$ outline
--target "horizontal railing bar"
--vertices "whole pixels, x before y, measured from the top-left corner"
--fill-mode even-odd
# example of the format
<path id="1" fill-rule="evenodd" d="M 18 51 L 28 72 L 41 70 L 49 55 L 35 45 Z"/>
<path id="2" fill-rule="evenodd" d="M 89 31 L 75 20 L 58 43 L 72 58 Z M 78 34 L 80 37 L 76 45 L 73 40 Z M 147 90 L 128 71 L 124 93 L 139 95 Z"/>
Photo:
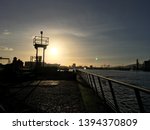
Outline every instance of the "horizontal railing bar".
<path id="1" fill-rule="evenodd" d="M 119 81 L 112 79 L 99 75 L 89 72 L 86 72 L 82 70 L 76 70 L 78 71 L 92 75 L 97 76 L 95 77 L 100 77 L 101 78 L 115 83 L 126 86 L 127 87 L 133 89 L 137 89 L 143 92 L 150 94 L 150 90 L 148 89 L 143 88 L 139 86 L 137 86 L 130 84 L 120 81 Z"/>

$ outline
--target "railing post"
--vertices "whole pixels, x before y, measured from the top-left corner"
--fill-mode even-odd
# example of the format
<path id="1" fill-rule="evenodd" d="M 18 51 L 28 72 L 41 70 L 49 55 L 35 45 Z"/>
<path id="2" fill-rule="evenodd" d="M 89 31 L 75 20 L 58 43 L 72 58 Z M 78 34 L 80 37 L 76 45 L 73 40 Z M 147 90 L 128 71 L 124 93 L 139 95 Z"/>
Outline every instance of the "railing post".
<path id="1" fill-rule="evenodd" d="M 108 81 L 109 85 L 112 95 L 114 101 L 115 107 L 117 112 L 120 112 L 118 104 L 116 98 L 112 85 L 111 81 L 109 79 Z"/>
<path id="2" fill-rule="evenodd" d="M 90 87 L 92 87 L 92 82 L 90 74 L 89 75 Z"/>
<path id="3" fill-rule="evenodd" d="M 94 89 L 93 81 L 93 77 L 94 76 L 90 75 L 91 81 L 91 87 Z"/>
<path id="4" fill-rule="evenodd" d="M 97 94 L 98 94 L 97 88 L 95 80 L 94 75 L 92 75 L 93 80 L 94 88 Z"/>
<path id="5" fill-rule="evenodd" d="M 91 86 L 94 91 L 95 89 L 95 87 L 93 83 L 93 75 L 90 75 L 91 81 Z"/>
<path id="6" fill-rule="evenodd" d="M 83 73 L 83 78 L 85 82 L 86 80 L 86 73 Z"/>
<path id="7" fill-rule="evenodd" d="M 86 75 L 87 81 L 86 79 L 87 83 L 88 84 L 89 84 L 89 80 L 87 72 Z"/>
<path id="8" fill-rule="evenodd" d="M 134 89 L 136 97 L 140 111 L 141 112 L 145 112 L 141 98 L 140 93 L 138 90 L 139 89 Z"/>
<path id="9" fill-rule="evenodd" d="M 89 73 L 88 75 L 87 73 L 88 84 L 90 85 Z"/>
<path id="10" fill-rule="evenodd" d="M 105 102 L 106 102 L 105 96 L 102 86 L 99 76 L 98 78 L 97 76 L 99 84 L 102 94 L 102 96 Z"/>

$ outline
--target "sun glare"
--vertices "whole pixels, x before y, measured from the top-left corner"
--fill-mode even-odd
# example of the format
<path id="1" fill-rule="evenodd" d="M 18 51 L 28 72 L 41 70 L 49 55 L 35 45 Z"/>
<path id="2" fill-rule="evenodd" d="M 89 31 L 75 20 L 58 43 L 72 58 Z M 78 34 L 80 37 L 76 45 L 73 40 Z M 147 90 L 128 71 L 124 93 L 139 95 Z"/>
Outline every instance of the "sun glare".
<path id="1" fill-rule="evenodd" d="M 53 46 L 50 50 L 51 55 L 57 55 L 58 53 L 58 49 L 54 47 Z"/>

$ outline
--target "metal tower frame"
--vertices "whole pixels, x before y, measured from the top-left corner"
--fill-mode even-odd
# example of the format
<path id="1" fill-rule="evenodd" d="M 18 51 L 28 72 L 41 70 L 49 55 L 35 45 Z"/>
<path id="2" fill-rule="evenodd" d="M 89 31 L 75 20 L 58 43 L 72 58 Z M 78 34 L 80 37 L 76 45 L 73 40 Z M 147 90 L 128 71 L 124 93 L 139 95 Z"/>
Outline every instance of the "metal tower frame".
<path id="1" fill-rule="evenodd" d="M 35 38 L 33 40 L 33 44 L 36 50 L 36 63 L 38 64 L 39 60 L 38 56 L 39 58 L 38 53 L 38 48 L 43 48 L 43 67 L 44 67 L 45 53 L 45 51 L 47 47 L 49 44 L 49 37 L 43 37 L 43 31 L 40 32 L 41 36 L 35 36 Z"/>

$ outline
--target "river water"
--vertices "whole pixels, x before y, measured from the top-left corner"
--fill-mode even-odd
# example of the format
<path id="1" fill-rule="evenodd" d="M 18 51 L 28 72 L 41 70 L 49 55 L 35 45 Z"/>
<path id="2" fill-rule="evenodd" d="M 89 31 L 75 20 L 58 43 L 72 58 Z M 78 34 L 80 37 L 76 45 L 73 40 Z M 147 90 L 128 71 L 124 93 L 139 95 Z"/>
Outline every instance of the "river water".
<path id="1" fill-rule="evenodd" d="M 111 78 L 111 79 L 115 79 L 116 80 L 125 82 L 131 84 L 146 88 L 150 89 L 150 72 L 136 71 L 127 71 L 111 70 L 85 70 L 88 72 L 94 73 L 100 75 Z"/>

